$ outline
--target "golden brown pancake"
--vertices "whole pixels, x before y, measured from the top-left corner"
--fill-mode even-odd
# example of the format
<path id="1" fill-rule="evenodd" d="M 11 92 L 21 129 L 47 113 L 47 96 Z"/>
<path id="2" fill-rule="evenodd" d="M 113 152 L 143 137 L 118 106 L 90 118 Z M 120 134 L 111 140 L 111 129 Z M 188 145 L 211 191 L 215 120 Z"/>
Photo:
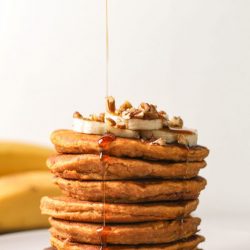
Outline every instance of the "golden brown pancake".
<path id="1" fill-rule="evenodd" d="M 139 139 L 134 139 L 122 138 L 118 137 L 112 142 L 111 142 L 106 152 L 109 155 L 119 157 L 123 157 L 140 158 L 158 160 L 164 160 L 180 162 L 191 161 L 201 161 L 206 158 L 209 152 L 207 148 L 201 146 L 197 146 L 188 148 L 184 146 L 176 144 L 170 144 L 163 146 L 157 145 L 153 145 L 148 142 L 144 142 Z M 52 133 L 51 138 L 52 143 L 55 145 L 56 149 L 59 153 L 88 154 L 99 154 L 100 150 L 98 143 L 98 141 L 101 136 L 97 135 L 92 135 L 80 133 L 75 132 L 71 130 L 57 130 Z"/>
<path id="2" fill-rule="evenodd" d="M 201 177 L 196 177 L 189 180 L 157 180 L 151 181 L 147 180 L 127 181 L 105 181 L 105 190 L 106 202 L 117 203 L 134 203 L 158 201 L 188 200 L 197 199 L 201 190 L 205 188 L 206 184 L 206 180 Z M 67 180 L 59 177 L 55 179 L 55 183 L 59 186 L 63 193 L 68 196 L 79 200 L 92 201 L 103 201 L 103 181 L 87 181 Z"/>
<path id="3" fill-rule="evenodd" d="M 94 202 L 80 201 L 70 198 L 61 196 L 53 198 L 43 197 L 41 201 L 41 209 L 42 213 L 58 219 L 68 220 L 69 221 L 88 222 L 103 223 L 103 210 L 105 209 L 105 219 L 107 223 L 124 223 L 153 221 L 166 220 L 173 220 L 173 219 L 185 217 L 197 208 L 198 200 L 187 201 L 183 202 L 165 202 L 159 203 L 137 204 L 112 204 L 106 203 L 104 209 L 103 202 Z"/>
<path id="4" fill-rule="evenodd" d="M 144 245 L 134 246 L 124 246 L 110 245 L 107 247 L 105 247 L 105 250 L 193 250 L 197 249 L 198 244 L 204 241 L 204 236 L 195 235 L 183 240 L 181 240 L 176 242 L 165 244 Z M 83 244 L 71 242 L 65 239 L 61 238 L 57 236 L 51 236 L 51 244 L 59 250 L 67 249 L 70 250 L 100 250 L 100 245 L 97 245 Z"/>
<path id="5" fill-rule="evenodd" d="M 192 178 L 198 175 L 200 169 L 206 166 L 205 161 L 197 162 L 168 163 L 160 161 L 149 161 L 134 159 L 111 157 L 109 157 L 107 161 L 105 159 L 105 180 L 134 179 L 157 178 L 171 179 L 175 178 L 182 179 Z M 56 155 L 49 158 L 47 162 L 48 166 L 55 175 L 66 179 L 89 180 L 102 180 L 103 176 L 103 171 L 100 166 L 100 158 L 98 155 L 90 154 L 75 154 L 77 155 L 68 154 L 66 155 Z"/>
<path id="6" fill-rule="evenodd" d="M 146 244 L 159 244 L 172 242 L 192 236 L 196 233 L 201 220 L 198 218 L 188 217 L 182 220 L 166 221 L 153 222 L 149 222 L 130 224 L 116 224 L 108 225 L 108 232 L 105 237 L 106 244 L 127 244 L 131 245 Z M 51 231 L 52 235 L 62 237 L 60 238 L 70 239 L 70 241 L 81 243 L 96 244 L 101 244 L 101 234 L 97 231 L 102 228 L 102 224 L 72 222 L 50 218 L 50 222 L 52 226 Z"/>

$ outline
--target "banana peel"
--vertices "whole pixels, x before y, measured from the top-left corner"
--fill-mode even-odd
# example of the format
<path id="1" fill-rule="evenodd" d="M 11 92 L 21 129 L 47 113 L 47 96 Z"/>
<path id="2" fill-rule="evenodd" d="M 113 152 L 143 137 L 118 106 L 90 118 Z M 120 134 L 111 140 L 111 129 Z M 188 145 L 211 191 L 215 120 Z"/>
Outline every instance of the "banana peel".
<path id="1" fill-rule="evenodd" d="M 41 215 L 40 208 L 40 198 L 47 195 L 56 196 L 60 194 L 60 190 L 53 183 L 53 179 L 52 175 L 48 172 L 44 171 L 31 171 L 33 172 L 28 172 L 0 177 L 0 233 L 6 233 L 6 232 L 40 228 L 48 227 L 49 225 L 47 216 Z"/>
<path id="2" fill-rule="evenodd" d="M 41 170 L 46 170 L 46 159 L 55 152 L 55 151 L 50 148 L 42 146 L 37 145 L 18 142 L 4 141 L 0 141 L 0 176 L 9 174 L 22 172 L 26 171 Z"/>

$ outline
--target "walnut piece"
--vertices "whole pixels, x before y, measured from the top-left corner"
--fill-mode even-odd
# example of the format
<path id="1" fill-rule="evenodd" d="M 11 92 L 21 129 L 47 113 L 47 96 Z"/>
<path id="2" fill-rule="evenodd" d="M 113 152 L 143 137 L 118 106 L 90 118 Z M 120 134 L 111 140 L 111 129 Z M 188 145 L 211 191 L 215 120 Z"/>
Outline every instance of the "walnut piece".
<path id="1" fill-rule="evenodd" d="M 145 111 L 137 109 L 135 110 L 130 114 L 132 116 L 130 117 L 141 119 L 143 118 L 145 113 L 143 112 Z"/>
<path id="2" fill-rule="evenodd" d="M 112 119 L 108 117 L 107 119 L 106 117 L 106 123 L 107 121 L 108 125 L 112 126 L 112 127 L 116 125 L 116 122 Z"/>
<path id="3" fill-rule="evenodd" d="M 89 115 L 89 120 L 94 121 L 100 122 L 104 122 L 104 120 L 105 114 L 103 113 L 101 113 L 98 115 L 93 114 Z"/>
<path id="4" fill-rule="evenodd" d="M 120 129 L 126 129 L 126 125 L 124 124 L 117 124 L 116 127 Z"/>
<path id="5" fill-rule="evenodd" d="M 161 138 L 158 139 L 150 143 L 150 145 L 159 145 L 163 146 L 166 145 L 166 140 L 165 140 Z"/>
<path id="6" fill-rule="evenodd" d="M 161 118 L 167 120 L 168 120 L 168 116 L 166 112 L 164 111 L 159 111 L 158 113 L 160 117 Z"/>
<path id="7" fill-rule="evenodd" d="M 146 119 L 150 119 L 149 120 L 153 119 L 157 119 L 161 117 L 160 116 L 157 110 L 157 106 L 151 104 L 145 103 L 141 103 L 138 109 L 140 109 L 144 111 L 144 117 L 142 118 Z"/>
<path id="8" fill-rule="evenodd" d="M 186 137 L 183 135 L 179 134 L 177 137 L 177 141 L 179 144 L 188 145 L 188 141 Z"/>
<path id="9" fill-rule="evenodd" d="M 115 99 L 111 96 L 110 96 L 106 98 L 106 111 L 110 113 L 115 113 L 116 109 L 115 104 Z"/>
<path id="10" fill-rule="evenodd" d="M 128 101 L 125 101 L 119 108 L 116 112 L 116 113 L 120 115 L 121 114 L 123 114 L 121 113 L 127 110 L 132 108 L 132 104 Z"/>
<path id="11" fill-rule="evenodd" d="M 170 120 L 168 122 L 168 126 L 171 128 L 182 128 L 183 126 L 183 119 L 182 121 L 181 117 L 177 117 L 175 116 Z"/>
<path id="12" fill-rule="evenodd" d="M 128 109 L 122 112 L 121 116 L 123 117 L 121 118 L 127 119 L 131 119 L 132 117 L 132 113 L 137 109 L 133 108 L 129 108 L 131 109 Z"/>
<path id="13" fill-rule="evenodd" d="M 83 119 L 83 117 L 80 113 L 76 111 L 75 113 L 74 111 L 73 118 Z"/>
<path id="14" fill-rule="evenodd" d="M 121 114 L 124 119 L 130 119 L 134 118 L 141 119 L 147 119 L 151 120 L 153 119 L 157 119 L 161 118 L 159 113 L 157 111 L 157 107 L 154 105 L 146 103 L 141 103 L 139 107 L 137 109 L 132 107 L 123 111 Z"/>
<path id="15" fill-rule="evenodd" d="M 147 103 L 141 103 L 139 107 L 137 108 L 141 110 L 142 110 L 146 113 L 147 112 L 150 110 L 150 105 Z"/>

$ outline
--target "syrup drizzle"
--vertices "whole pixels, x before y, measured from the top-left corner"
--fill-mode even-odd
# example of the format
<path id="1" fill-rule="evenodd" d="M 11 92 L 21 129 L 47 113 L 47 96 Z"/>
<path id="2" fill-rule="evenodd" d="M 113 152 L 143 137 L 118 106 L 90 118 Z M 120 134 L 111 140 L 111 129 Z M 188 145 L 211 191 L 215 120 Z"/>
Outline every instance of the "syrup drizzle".
<path id="1" fill-rule="evenodd" d="M 109 96 L 109 30 L 108 13 L 108 0 L 106 0 L 106 28 L 105 26 L 106 30 L 106 96 Z"/>
<path id="2" fill-rule="evenodd" d="M 183 235 L 184 229 L 183 231 L 184 218 L 182 217 L 180 221 L 180 226 L 181 230 L 180 233 L 179 238 Z"/>
<path id="3" fill-rule="evenodd" d="M 111 230 L 111 228 L 110 227 L 106 225 L 106 176 L 107 168 L 109 157 L 107 154 L 110 144 L 117 138 L 113 135 L 111 134 L 107 134 L 103 136 L 98 140 L 98 144 L 100 148 L 100 165 L 102 176 L 102 190 L 103 198 L 102 196 L 103 202 L 103 209 L 102 211 L 103 223 L 101 227 L 97 229 L 97 231 L 100 237 L 101 246 L 100 249 L 103 250 L 107 249 L 107 239 L 108 235 Z"/>
<path id="4" fill-rule="evenodd" d="M 103 204 L 103 208 L 102 212 L 103 222 L 101 227 L 97 229 L 97 233 L 99 234 L 100 238 L 101 245 L 100 248 L 102 250 L 107 250 L 107 239 L 108 235 L 111 230 L 111 227 L 107 226 L 106 223 L 106 181 L 105 183 L 109 155 L 108 157 L 107 152 L 109 148 L 110 143 L 114 141 L 116 139 L 114 135 L 110 134 L 107 134 L 103 136 L 98 140 L 98 144 L 100 148 L 100 165 L 102 176 L 102 191 L 103 195 L 102 199 Z M 109 96 L 109 37 L 108 6 L 108 0 L 106 0 L 106 18 L 105 22 L 106 34 L 106 96 Z"/>

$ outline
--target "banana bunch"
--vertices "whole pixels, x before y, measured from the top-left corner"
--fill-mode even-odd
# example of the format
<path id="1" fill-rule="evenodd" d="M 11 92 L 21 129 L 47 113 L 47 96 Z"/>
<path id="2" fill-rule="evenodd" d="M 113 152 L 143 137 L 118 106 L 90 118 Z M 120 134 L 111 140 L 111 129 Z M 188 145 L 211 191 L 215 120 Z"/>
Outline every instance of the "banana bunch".
<path id="1" fill-rule="evenodd" d="M 52 175 L 47 171 L 46 164 L 46 158 L 52 154 L 53 154 L 53 150 L 43 147 L 30 144 L 0 141 L 0 233 L 4 233 L 12 231 L 40 228 L 49 226 L 47 217 L 42 215 L 41 215 L 39 207 L 41 197 L 47 195 L 58 195 L 60 192 L 58 188 L 53 184 Z"/>
<path id="2" fill-rule="evenodd" d="M 15 173 L 27 171 L 40 170 L 47 170 L 45 162 L 46 162 L 46 158 L 54 152 L 52 149 L 45 147 L 31 144 L 21 143 L 6 141 L 0 141 L 0 176 Z"/>

